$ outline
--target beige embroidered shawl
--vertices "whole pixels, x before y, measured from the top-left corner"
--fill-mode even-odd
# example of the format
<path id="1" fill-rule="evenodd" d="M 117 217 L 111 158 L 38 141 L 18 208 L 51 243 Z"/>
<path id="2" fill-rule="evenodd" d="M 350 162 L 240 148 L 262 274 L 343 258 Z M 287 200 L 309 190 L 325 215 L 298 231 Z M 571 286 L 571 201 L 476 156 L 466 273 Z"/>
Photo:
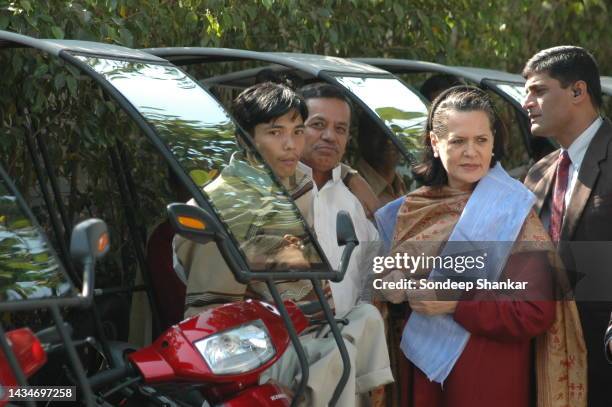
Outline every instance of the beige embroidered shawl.
<path id="1" fill-rule="evenodd" d="M 538 407 L 585 407 L 587 398 L 586 365 L 586 351 L 578 312 L 574 301 L 570 300 L 556 301 L 556 319 L 547 333 L 536 338 L 536 374 Z M 432 251 L 424 255 L 435 255 L 440 252 L 442 244 L 447 241 L 467 202 L 471 193 L 446 187 L 423 187 L 409 193 L 398 213 L 392 252 L 403 253 L 402 244 L 417 241 L 426 241 L 435 242 L 425 247 Z M 513 253 L 525 251 L 541 250 L 548 251 L 555 266 L 561 264 L 554 252 L 554 248 L 546 231 L 536 214 L 532 212 L 526 220 L 513 249 Z M 566 278 L 560 274 L 556 279 L 562 289 L 567 290 Z M 553 267 L 562 272 L 562 267 Z"/>

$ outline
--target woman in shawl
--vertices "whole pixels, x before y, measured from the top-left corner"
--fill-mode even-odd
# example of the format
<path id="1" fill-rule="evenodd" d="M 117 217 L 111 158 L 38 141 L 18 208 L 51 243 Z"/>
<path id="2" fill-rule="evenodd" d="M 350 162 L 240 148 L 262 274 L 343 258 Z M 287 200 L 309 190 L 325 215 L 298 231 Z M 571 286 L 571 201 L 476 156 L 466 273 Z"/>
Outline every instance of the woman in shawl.
<path id="1" fill-rule="evenodd" d="M 527 282 L 522 290 L 509 291 L 472 289 L 455 293 L 455 300 L 438 300 L 439 292 L 415 289 L 383 289 L 379 292 L 392 303 L 407 303 L 407 316 L 401 339 L 400 371 L 397 382 L 400 389 L 402 406 L 426 407 L 529 406 L 537 400 L 537 406 L 586 406 L 586 368 L 584 344 L 575 305 L 572 301 L 554 301 L 552 284 L 564 281 L 551 265 L 554 248 L 545 229 L 531 208 L 533 195 L 521 184 L 509 177 L 497 162 L 503 154 L 504 128 L 487 94 L 474 87 L 460 86 L 449 89 L 438 96 L 431 107 L 424 139 L 424 159 L 412 171 L 424 186 L 406 195 L 397 213 L 394 225 L 383 225 L 394 231 L 390 256 L 407 254 L 425 259 L 453 254 L 452 243 L 469 241 L 471 248 L 481 249 L 492 241 L 498 241 L 487 261 L 484 280 L 495 283 L 503 281 Z M 439 265 L 409 270 L 392 270 L 381 279 L 386 282 L 417 281 L 441 281 L 453 274 Z M 535 364 L 532 363 L 531 342 L 536 337 Z"/>

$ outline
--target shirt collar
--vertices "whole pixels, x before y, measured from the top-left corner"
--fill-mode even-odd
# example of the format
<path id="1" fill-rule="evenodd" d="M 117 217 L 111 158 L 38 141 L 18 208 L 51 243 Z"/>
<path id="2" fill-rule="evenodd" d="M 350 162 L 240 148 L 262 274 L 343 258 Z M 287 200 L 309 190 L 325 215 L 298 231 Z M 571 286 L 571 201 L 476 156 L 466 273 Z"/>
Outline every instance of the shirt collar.
<path id="1" fill-rule="evenodd" d="M 337 183 L 341 181 L 342 180 L 341 175 L 341 167 L 339 163 L 332 171 L 332 181 L 333 183 Z"/>
<path id="2" fill-rule="evenodd" d="M 297 167 L 301 172 L 305 174 L 309 177 L 312 178 L 312 168 L 300 161 L 298 161 Z"/>
<path id="3" fill-rule="evenodd" d="M 331 180 L 328 180 L 327 183 L 331 182 L 334 183 L 340 182 L 342 180 L 341 173 L 341 166 L 339 163 L 332 171 L 332 176 Z M 313 179 L 313 173 L 312 168 L 300 161 L 298 164 L 298 169 L 312 179 Z M 316 188 L 316 184 L 314 182 L 312 187 Z"/>
<path id="4" fill-rule="evenodd" d="M 567 149 L 572 165 L 576 168 L 580 168 L 582 162 L 586 153 L 586 151 L 591 141 L 599 129 L 603 122 L 602 117 L 597 117 L 590 126 L 581 133 L 578 138 L 577 137 Z"/>
<path id="5" fill-rule="evenodd" d="M 312 178 L 310 174 L 305 173 L 303 169 L 298 166 L 294 175 L 288 178 L 288 181 L 286 187 L 291 195 L 296 193 L 305 188 L 306 184 L 312 184 Z"/>

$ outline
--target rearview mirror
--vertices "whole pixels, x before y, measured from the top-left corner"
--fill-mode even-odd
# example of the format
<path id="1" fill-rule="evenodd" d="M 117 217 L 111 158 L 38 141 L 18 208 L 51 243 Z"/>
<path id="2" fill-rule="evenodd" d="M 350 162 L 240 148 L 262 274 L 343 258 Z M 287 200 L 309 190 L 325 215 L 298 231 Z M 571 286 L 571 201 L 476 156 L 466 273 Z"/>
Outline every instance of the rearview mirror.
<path id="1" fill-rule="evenodd" d="M 181 203 L 174 203 L 167 206 L 167 210 L 170 223 L 177 234 L 187 239 L 201 244 L 205 244 L 215 240 L 218 236 L 218 230 L 216 224 L 211 215 L 200 207 Z"/>
<path id="2" fill-rule="evenodd" d="M 349 213 L 346 211 L 342 210 L 337 213 L 336 226 L 337 242 L 339 246 L 345 246 L 349 242 L 355 242 L 356 246 L 359 243 L 356 234 L 352 220 Z"/>
<path id="3" fill-rule="evenodd" d="M 337 276 L 332 281 L 338 282 L 342 280 L 346 272 L 354 248 L 359 244 L 351 217 L 347 211 L 340 211 L 337 213 L 336 226 L 337 242 L 339 246 L 345 246 L 342 253 L 340 267 Z"/>
<path id="4" fill-rule="evenodd" d="M 184 238 L 200 244 L 205 244 L 214 241 L 222 256 L 238 282 L 245 283 L 249 281 L 241 273 L 242 267 L 236 260 L 239 255 L 233 253 L 230 245 L 228 236 L 223 228 L 210 213 L 200 207 L 181 203 L 174 203 L 167 206 L 168 218 L 175 232 Z"/>
<path id="5" fill-rule="evenodd" d="M 73 260 L 83 265 L 83 286 L 81 296 L 86 300 L 84 305 L 88 305 L 93 298 L 94 284 L 94 269 L 95 261 L 105 255 L 109 251 L 110 243 L 107 225 L 101 219 L 92 218 L 79 223 L 73 228 L 70 245 L 70 253 Z"/>

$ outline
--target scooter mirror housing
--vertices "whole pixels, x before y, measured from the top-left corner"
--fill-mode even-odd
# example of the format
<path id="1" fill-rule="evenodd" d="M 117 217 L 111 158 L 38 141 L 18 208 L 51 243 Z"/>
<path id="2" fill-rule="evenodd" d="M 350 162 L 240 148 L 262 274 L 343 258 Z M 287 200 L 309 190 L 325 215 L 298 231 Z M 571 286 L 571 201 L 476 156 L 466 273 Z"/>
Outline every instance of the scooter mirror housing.
<path id="1" fill-rule="evenodd" d="M 337 240 L 338 246 L 345 246 L 349 242 L 354 242 L 358 245 L 358 241 L 352 220 L 348 212 L 342 210 L 337 213 L 336 226 Z"/>
<path id="2" fill-rule="evenodd" d="M 336 223 L 337 241 L 339 246 L 345 246 L 341 258 L 340 267 L 335 278 L 331 279 L 331 281 L 338 282 L 342 280 L 347 270 L 351 255 L 355 247 L 359 244 L 351 217 L 347 211 L 339 211 L 337 215 Z"/>
<path id="3" fill-rule="evenodd" d="M 87 306 L 93 298 L 94 282 L 94 265 L 96 260 L 104 256 L 108 251 L 110 247 L 110 242 L 107 225 L 103 220 L 92 218 L 79 223 L 75 226 L 71 234 L 70 253 L 73 260 L 83 265 L 83 286 L 81 295 L 85 300 Z"/>
<path id="4" fill-rule="evenodd" d="M 174 203 L 167 206 L 168 217 L 173 228 L 177 234 L 189 240 L 202 244 L 209 243 L 217 238 L 218 232 L 216 225 L 211 215 L 203 209 L 197 206 L 180 203 Z"/>

